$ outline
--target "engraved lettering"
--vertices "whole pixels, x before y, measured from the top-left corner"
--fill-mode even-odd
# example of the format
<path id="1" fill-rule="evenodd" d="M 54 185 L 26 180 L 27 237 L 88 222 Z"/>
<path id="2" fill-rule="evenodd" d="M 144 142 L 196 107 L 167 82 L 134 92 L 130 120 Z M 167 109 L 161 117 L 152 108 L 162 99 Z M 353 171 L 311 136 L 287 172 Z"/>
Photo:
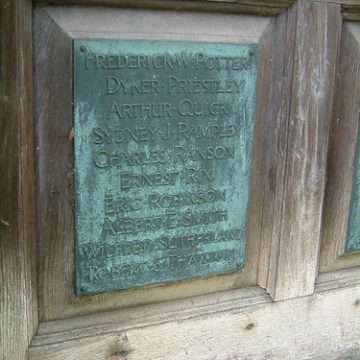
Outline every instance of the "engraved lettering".
<path id="1" fill-rule="evenodd" d="M 211 94 L 234 93 L 239 93 L 245 89 L 245 80 L 238 81 L 234 80 L 227 79 L 223 81 L 219 80 L 206 79 L 202 80 L 194 79 L 181 79 L 175 76 L 169 76 L 167 79 L 167 90 L 168 94 L 198 94 L 207 93 Z"/>
<path id="2" fill-rule="evenodd" d="M 199 139 L 217 139 L 233 137 L 240 133 L 241 128 L 235 124 L 220 124 L 198 125 L 192 125 L 182 122 L 180 122 L 174 126 L 169 123 L 164 124 L 160 127 L 141 127 L 135 126 L 132 128 L 104 128 L 97 127 L 93 129 L 92 135 L 92 140 L 94 144 L 110 144 L 115 143 L 119 144 L 126 143 L 133 141 L 137 143 L 152 142 L 160 140 L 167 140 L 172 136 L 179 140 Z"/>
<path id="3" fill-rule="evenodd" d="M 150 150 L 149 152 L 143 151 L 137 151 L 130 153 L 129 152 L 111 153 L 106 150 L 100 150 L 94 154 L 94 161 L 97 167 L 102 168 L 114 167 L 132 166 L 152 164 L 160 164 L 166 162 L 166 152 L 163 150 Z"/>
<path id="4" fill-rule="evenodd" d="M 205 103 L 207 102 L 194 102 L 189 99 L 184 99 L 180 101 L 178 108 L 180 115 L 185 116 L 193 116 L 216 115 L 229 115 L 230 111 L 227 105 L 219 102 Z"/>
<path id="5" fill-rule="evenodd" d="M 199 246 L 203 246 L 209 244 L 229 242 L 241 239 L 245 232 L 241 229 L 230 229 L 225 231 L 200 233 L 193 233 L 170 237 L 168 236 L 163 236 L 153 239 L 148 238 L 142 239 L 137 239 L 133 241 L 125 241 L 112 244 L 103 244 L 85 243 L 79 248 L 81 255 L 85 257 L 88 261 L 97 261 L 97 263 L 105 262 L 109 259 L 121 257 L 122 258 L 133 255 L 140 255 L 161 251 L 175 251 L 179 249 L 193 249 Z M 171 218 L 174 218 L 174 213 L 170 213 Z"/>
<path id="6" fill-rule="evenodd" d="M 150 264 L 143 262 L 129 264 L 125 264 L 117 266 L 104 266 L 100 267 L 95 265 L 87 266 L 87 273 L 86 275 L 89 281 L 96 282 L 119 278 L 120 279 L 127 276 L 137 276 L 145 272 L 150 273 L 163 272 L 164 270 L 171 271 L 179 269 L 188 269 L 194 267 L 198 267 L 202 265 L 208 265 L 220 262 L 230 262 L 237 261 L 236 254 L 230 250 L 223 250 L 219 251 L 215 251 L 198 254 L 193 254 L 180 256 L 172 254 L 165 258 L 155 258 L 154 261 Z"/>
<path id="7" fill-rule="evenodd" d="M 172 157 L 174 162 L 183 162 L 203 160 L 211 160 L 215 159 L 215 160 L 235 158 L 235 146 L 225 145 L 220 145 L 215 147 L 211 146 L 207 147 L 192 148 L 180 146 L 175 146 L 172 153 Z"/>
<path id="8" fill-rule="evenodd" d="M 114 199 L 111 193 L 106 193 L 104 201 L 104 215 L 111 216 L 115 214 L 135 211 L 143 209 L 143 201 L 141 197 L 118 197 Z"/>
<path id="9" fill-rule="evenodd" d="M 168 185 L 175 185 L 177 181 L 179 176 L 179 172 L 175 171 L 170 172 L 159 172 L 147 174 L 138 174 L 126 172 L 122 172 L 120 175 L 121 181 L 121 190 L 128 190 L 132 188 L 154 187 Z"/>
<path id="10" fill-rule="evenodd" d="M 167 103 L 127 103 L 123 104 L 114 100 L 111 105 L 107 113 L 108 118 L 114 116 L 120 119 L 127 118 L 143 118 L 143 119 L 155 117 L 172 117 L 172 109 L 171 104 Z"/>
<path id="11" fill-rule="evenodd" d="M 207 203 L 214 203 L 218 201 L 226 201 L 226 190 L 221 191 L 214 189 L 210 189 L 206 191 L 201 190 L 194 192 L 182 192 L 167 194 L 160 194 L 156 192 L 152 193 L 148 196 L 148 206 L 155 209 L 159 208 L 163 208 L 178 207 L 190 205 L 195 205 Z"/>
<path id="12" fill-rule="evenodd" d="M 135 235 L 141 232 L 147 233 L 157 231 L 161 229 L 165 230 L 184 227 L 191 227 L 199 225 L 213 224 L 225 221 L 228 219 L 228 210 L 216 209 L 215 210 L 205 211 L 187 211 L 183 213 L 169 212 L 165 214 L 155 216 L 140 218 L 136 218 L 124 217 L 113 220 L 108 217 L 105 217 L 103 228 L 103 235 L 110 236 L 122 234 L 131 234 Z"/>
<path id="13" fill-rule="evenodd" d="M 257 50 L 256 44 L 234 44 L 133 40 L 73 39 L 74 152 L 75 176 L 76 294 L 92 294 L 238 270 L 243 267 L 246 241 L 247 213 L 251 167 L 251 158 L 255 105 Z"/>
<path id="14" fill-rule="evenodd" d="M 113 94 L 120 93 L 124 95 L 145 94 L 159 94 L 160 91 L 159 86 L 159 82 L 156 80 L 148 80 L 128 81 L 122 80 L 115 76 L 107 76 L 107 94 Z"/>
<path id="15" fill-rule="evenodd" d="M 198 184 L 206 182 L 211 182 L 214 180 L 215 170 L 214 168 L 208 169 L 197 168 L 191 167 L 187 167 L 184 171 L 183 175 L 184 175 L 186 185 L 187 184 Z"/>
<path id="16" fill-rule="evenodd" d="M 173 54 L 159 54 L 155 55 L 137 54 L 100 54 L 93 52 L 87 52 L 85 58 L 85 70 L 94 69 L 94 70 L 105 69 L 124 69 L 163 70 L 172 70 L 187 69 L 192 66 L 196 69 L 202 69 L 210 71 L 224 69 L 228 71 L 238 71 L 250 69 L 254 62 L 254 56 L 215 56 L 202 53 L 186 53 L 182 52 Z"/>

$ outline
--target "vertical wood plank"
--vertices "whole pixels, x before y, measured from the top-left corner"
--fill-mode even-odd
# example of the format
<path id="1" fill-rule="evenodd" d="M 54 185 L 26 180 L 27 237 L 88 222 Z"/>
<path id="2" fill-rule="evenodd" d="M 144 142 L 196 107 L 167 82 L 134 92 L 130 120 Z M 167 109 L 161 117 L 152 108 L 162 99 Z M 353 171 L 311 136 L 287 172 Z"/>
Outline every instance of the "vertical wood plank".
<path id="1" fill-rule="evenodd" d="M 340 5 L 313 2 L 306 0 L 299 0 L 294 7 L 284 14 L 279 30 L 286 33 L 274 36 L 274 48 L 278 50 L 279 38 L 285 37 L 285 48 L 282 57 L 277 54 L 273 54 L 273 98 L 274 104 L 268 115 L 269 138 L 267 172 L 265 183 L 265 207 L 262 225 L 262 246 L 260 250 L 259 284 L 267 289 L 271 296 L 276 300 L 296 297 L 313 293 L 317 273 L 323 198 L 325 185 L 326 161 L 329 125 L 332 114 L 335 78 L 342 19 Z"/>
<path id="2" fill-rule="evenodd" d="M 333 268 L 337 259 L 344 253 L 351 193 L 355 150 L 358 132 L 358 122 L 360 107 L 360 24 L 345 24 L 342 34 L 339 68 L 337 81 L 335 110 L 331 125 L 329 143 L 328 170 L 328 180 L 325 197 L 323 229 L 320 258 L 320 271 L 325 271 Z"/>
<path id="3" fill-rule="evenodd" d="M 295 8 L 291 8 L 285 13 L 275 19 L 274 29 L 272 43 L 268 45 L 271 49 L 271 87 L 268 93 L 269 100 L 266 113 L 266 168 L 264 172 L 264 193 L 263 210 L 261 226 L 261 244 L 259 254 L 258 282 L 260 286 L 269 289 L 269 276 L 277 269 L 278 250 L 279 246 L 278 235 L 280 231 L 281 218 L 280 214 L 282 205 L 283 181 L 285 174 L 285 170 L 284 166 L 286 159 L 286 137 L 288 125 L 286 120 L 289 112 L 290 96 L 286 95 L 291 92 L 291 77 L 285 74 L 292 74 L 293 60 L 293 53 L 291 44 L 294 43 L 295 32 L 296 12 Z"/>
<path id="4" fill-rule="evenodd" d="M 31 27 L 32 15 L 31 1 L 19 0 L 2 0 L 1 4 L 0 19 L 0 64 L 1 70 L 0 93 L 0 132 L 1 136 L 0 147 L 0 297 L 0 358 L 4 360 L 21 360 L 27 358 L 27 349 L 37 326 L 36 281 L 35 276 L 35 216 L 34 194 L 32 98 L 32 31 Z"/>
<path id="5" fill-rule="evenodd" d="M 258 265 L 258 261 L 266 262 L 268 259 L 264 251 L 258 256 L 259 246 L 264 247 L 266 244 L 258 242 L 262 239 L 261 233 L 262 229 L 260 225 L 263 219 L 263 207 L 267 205 L 264 199 L 264 172 L 267 162 L 267 141 L 268 136 L 267 119 L 267 114 L 272 101 L 269 95 L 272 89 L 271 84 L 271 76 L 272 56 L 272 43 L 277 21 L 273 19 L 263 33 L 259 41 L 259 56 L 257 86 L 256 101 L 257 105 L 256 110 L 253 147 L 253 151 L 254 155 L 252 165 L 252 174 L 251 181 L 253 189 L 250 196 L 248 222 L 247 257 L 250 252 L 254 252 L 258 259 L 255 261 L 256 267 L 253 271 L 259 273 Z M 253 243 L 257 247 L 250 247 Z M 263 275 L 256 274 L 257 278 Z"/>

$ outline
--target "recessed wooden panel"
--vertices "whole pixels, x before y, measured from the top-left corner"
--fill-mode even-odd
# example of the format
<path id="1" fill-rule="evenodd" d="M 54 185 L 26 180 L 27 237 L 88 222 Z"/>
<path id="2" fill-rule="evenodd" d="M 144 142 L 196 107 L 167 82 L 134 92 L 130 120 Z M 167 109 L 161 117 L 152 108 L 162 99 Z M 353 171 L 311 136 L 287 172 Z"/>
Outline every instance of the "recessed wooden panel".
<path id="1" fill-rule="evenodd" d="M 256 283 L 256 274 L 259 225 L 262 200 L 254 202 L 251 198 L 261 198 L 260 182 L 262 170 L 260 155 L 263 151 L 261 121 L 254 120 L 254 141 L 252 172 L 254 181 L 251 185 L 248 222 L 247 251 L 245 257 L 244 270 L 232 273 L 181 281 L 138 289 L 129 289 L 118 292 L 97 295 L 75 296 L 75 276 L 74 187 L 72 92 L 72 38 L 105 39 L 195 41 L 240 44 L 259 44 L 259 67 L 264 65 L 263 51 L 260 38 L 270 21 L 263 18 L 240 17 L 232 15 L 218 15 L 214 17 L 209 14 L 176 13 L 80 8 L 46 8 L 37 10 L 36 15 L 35 37 L 36 104 L 39 190 L 39 279 L 40 318 L 51 319 L 115 308 L 212 292 Z M 262 92 L 266 87 L 265 82 L 258 84 L 259 99 L 263 99 Z M 261 106 L 256 106 L 256 117 L 260 114 Z M 267 67 L 260 72 L 266 73 Z"/>
<path id="2" fill-rule="evenodd" d="M 33 100 L 32 47 L 32 13 L 31 2 L 23 1 L 3 1 L 1 4 L 0 19 L 0 132 L 2 138 L 0 142 L 0 304 L 0 359 L 25 359 L 28 355 L 28 347 L 38 327 L 37 304 L 36 263 L 36 231 L 34 181 Z"/>

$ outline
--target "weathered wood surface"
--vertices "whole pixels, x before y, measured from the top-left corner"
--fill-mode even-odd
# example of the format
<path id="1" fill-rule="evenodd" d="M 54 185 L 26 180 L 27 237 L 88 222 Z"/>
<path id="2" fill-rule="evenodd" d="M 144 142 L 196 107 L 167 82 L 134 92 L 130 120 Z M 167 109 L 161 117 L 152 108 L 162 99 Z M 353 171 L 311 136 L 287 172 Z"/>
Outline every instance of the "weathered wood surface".
<path id="1" fill-rule="evenodd" d="M 231 14 L 185 13 L 170 11 L 159 11 L 107 8 L 85 7 L 45 7 L 44 9 L 59 27 L 68 33 L 70 37 L 79 38 L 83 37 L 113 39 L 113 38 L 170 40 L 189 41 L 210 41 L 230 43 L 246 43 L 257 42 L 265 28 L 271 19 L 264 17 L 242 16 Z"/>
<path id="2" fill-rule="evenodd" d="M 360 22 L 360 2 L 357 0 L 345 0 L 342 6 L 342 13 L 344 20 Z"/>
<path id="3" fill-rule="evenodd" d="M 35 240 L 35 212 L 33 188 L 34 184 L 33 156 L 32 89 L 32 60 L 31 3 L 27 1 L 3 0 L 1 4 L 0 17 L 0 66 L 1 70 L 0 91 L 0 167 L 1 171 L 0 178 L 0 359 L 5 360 L 21 360 L 26 358 L 27 349 L 37 326 L 37 318 L 35 260 L 34 244 Z"/>
<path id="4" fill-rule="evenodd" d="M 342 267 L 360 265 L 360 256 L 350 254 L 339 259 L 344 254 L 351 194 L 355 151 L 357 141 L 360 97 L 360 24 L 350 24 L 346 23 L 343 27 L 338 74 L 337 78 L 335 111 L 332 120 L 330 133 L 327 174 L 328 178 L 325 197 L 324 206 L 323 232 L 320 257 L 320 271 L 325 271 Z"/>
<path id="5" fill-rule="evenodd" d="M 360 320 L 360 290 L 358 269 L 342 274 L 342 284 L 339 274 L 332 274 L 320 281 L 315 295 L 274 303 L 264 291 L 258 288 L 249 288 L 151 306 L 141 307 L 126 311 L 114 312 L 52 322 L 42 325 L 30 348 L 30 359 L 42 360 L 79 359 L 150 359 L 276 359 L 357 359 L 360 355 L 360 340 L 359 336 Z M 349 280 L 357 278 L 356 283 Z"/>
<path id="6" fill-rule="evenodd" d="M 259 284 L 268 290 L 274 299 L 286 299 L 313 293 L 317 272 L 323 197 L 325 185 L 326 160 L 329 128 L 332 113 L 336 68 L 342 21 L 339 5 L 313 2 L 300 0 L 288 12 L 278 16 L 274 38 L 271 99 L 267 117 L 268 127 L 267 164 L 265 182 L 265 192 L 262 228 L 262 245 L 260 249 L 259 272 Z"/>
<path id="7" fill-rule="evenodd" d="M 106 312 L 78 317 L 75 320 L 71 318 L 54 321 L 44 322 L 40 324 L 37 335 L 32 342 L 32 346 L 37 346 L 48 345 L 51 336 L 51 342 L 60 342 L 82 338 L 84 334 L 84 329 L 87 329 L 89 335 L 103 335 L 104 332 L 115 331 L 119 330 L 119 325 L 124 329 L 154 325 L 157 325 L 170 319 L 174 321 L 182 321 L 210 313 L 231 311 L 233 308 L 255 306 L 271 302 L 271 300 L 264 290 L 259 287 L 249 287 L 241 290 L 232 290 L 183 299 L 131 308 Z"/>
<path id="8" fill-rule="evenodd" d="M 257 42 L 271 20 L 260 18 L 246 17 L 239 23 L 239 16 L 219 14 L 215 18 L 209 14 L 187 14 L 146 12 L 146 19 L 139 25 L 139 20 L 144 18 L 145 12 L 135 12 L 124 9 L 46 9 L 37 9 L 36 14 L 35 34 L 36 120 L 38 177 L 39 219 L 38 271 L 39 275 L 39 315 L 41 320 L 57 319 L 94 312 L 196 295 L 256 284 L 257 254 L 259 243 L 259 226 L 262 205 L 261 191 L 263 140 L 263 130 L 259 130 L 259 135 L 255 134 L 254 163 L 252 176 L 255 180 L 252 185 L 250 199 L 248 241 L 245 268 L 242 272 L 176 282 L 167 284 L 98 295 L 77 297 L 74 293 L 74 286 L 73 175 L 73 156 L 72 142 L 69 136 L 72 128 L 71 67 L 71 37 L 84 36 L 84 32 L 90 36 L 95 37 L 150 38 L 147 32 L 152 29 L 152 38 L 185 40 L 183 39 L 234 42 Z M 263 74 L 266 69 L 266 50 L 260 45 L 259 55 Z M 257 84 L 259 88 L 265 87 L 265 78 Z M 256 123 L 255 133 L 263 125 Z M 98 31 L 99 24 L 104 24 L 101 29 L 102 33 Z"/>
<path id="9" fill-rule="evenodd" d="M 35 0 L 35 5 L 57 5 L 61 6 L 65 5 L 72 6 L 101 6 L 144 9 L 157 9 L 183 11 L 202 11 L 222 13 L 231 13 L 248 14 L 264 16 L 276 16 L 282 13 L 293 4 L 297 1 L 295 0 L 277 0 L 273 1 L 261 0 L 137 0 L 136 2 L 132 0 Z M 358 0 L 317 0 L 314 2 L 320 2 L 330 4 L 338 4 L 342 6 L 342 15 L 344 20 L 349 21 L 360 21 L 360 4 Z"/>
<path id="10" fill-rule="evenodd" d="M 360 275 L 360 267 L 353 267 L 351 268 L 319 274 L 316 285 L 316 291 L 320 292 L 325 291 L 335 290 L 343 287 L 355 285 L 359 283 Z"/>
<path id="11" fill-rule="evenodd" d="M 35 2 L 39 5 L 64 5 L 85 6 L 89 6 L 93 5 L 98 6 L 121 7 L 126 8 L 134 8 L 157 9 L 183 11 L 201 11 L 223 13 L 233 13 L 250 14 L 264 16 L 275 16 L 281 13 L 295 2 L 295 0 L 277 0 L 273 1 L 261 0 L 139 0 L 135 1 L 129 0 L 38 0 Z"/>
<path id="12" fill-rule="evenodd" d="M 34 53 L 36 54 L 34 67 L 35 85 L 35 103 L 37 166 L 37 193 L 39 206 L 38 217 L 39 228 L 38 245 L 38 271 L 39 291 L 38 295 L 39 309 L 39 318 L 43 320 L 46 307 L 47 299 L 51 298 L 51 306 L 61 311 L 64 298 L 68 298 L 73 290 L 74 264 L 73 260 L 74 242 L 66 242 L 67 238 L 73 238 L 73 192 L 72 141 L 69 137 L 72 127 L 72 107 L 63 105 L 72 103 L 71 40 L 41 9 L 36 15 L 43 20 L 34 23 Z M 44 52 L 48 47 L 50 51 Z"/>
<path id="13" fill-rule="evenodd" d="M 258 273 L 258 283 L 271 293 L 270 285 L 271 273 L 276 272 L 279 243 L 277 237 L 280 232 L 283 183 L 285 176 L 286 146 L 286 140 L 288 124 L 286 117 L 288 116 L 289 99 L 291 91 L 291 78 L 293 62 L 293 52 L 286 50 L 293 45 L 295 33 L 296 10 L 292 8 L 274 20 L 273 39 L 268 39 L 267 47 L 271 50 L 271 58 L 269 70 L 271 74 L 271 86 L 268 92 L 268 101 L 266 105 L 266 110 L 263 114 L 266 130 L 266 154 L 264 170 L 263 201 L 262 217 L 260 225 L 261 231 L 261 244 L 259 250 Z"/>

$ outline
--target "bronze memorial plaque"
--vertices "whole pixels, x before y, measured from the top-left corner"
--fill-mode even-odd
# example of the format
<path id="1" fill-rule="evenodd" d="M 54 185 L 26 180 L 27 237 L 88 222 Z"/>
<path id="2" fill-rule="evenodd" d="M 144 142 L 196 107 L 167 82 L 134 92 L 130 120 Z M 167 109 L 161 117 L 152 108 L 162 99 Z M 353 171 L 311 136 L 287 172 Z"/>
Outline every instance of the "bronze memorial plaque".
<path id="1" fill-rule="evenodd" d="M 75 202 L 76 274 L 76 294 L 92 294 L 240 270 L 244 264 L 251 169 L 258 51 L 256 44 L 236 44 L 193 42 L 75 39 L 73 45 Z"/>

